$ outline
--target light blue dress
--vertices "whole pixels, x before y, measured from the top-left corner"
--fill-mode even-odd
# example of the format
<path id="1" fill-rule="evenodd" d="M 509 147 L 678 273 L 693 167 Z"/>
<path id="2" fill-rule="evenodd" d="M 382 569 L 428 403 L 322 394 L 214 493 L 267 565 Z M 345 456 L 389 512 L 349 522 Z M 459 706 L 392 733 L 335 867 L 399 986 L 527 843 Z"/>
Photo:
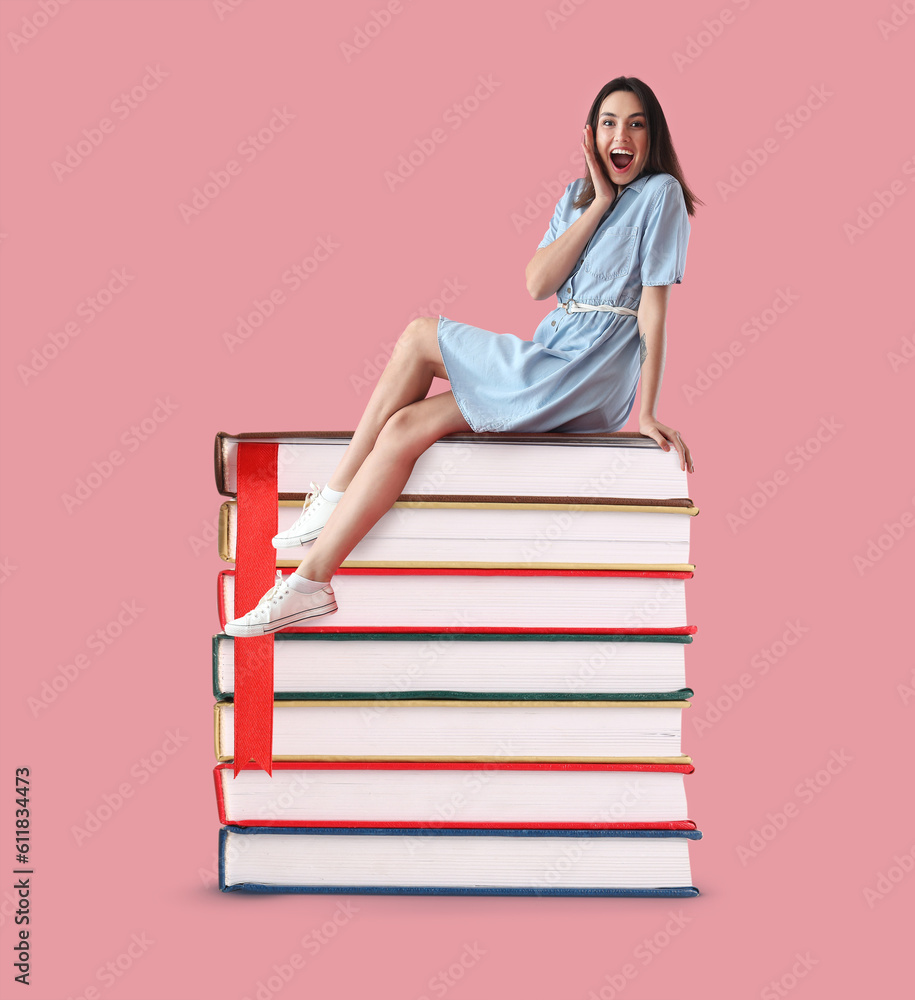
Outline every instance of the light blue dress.
<path id="1" fill-rule="evenodd" d="M 500 334 L 438 315 L 438 341 L 454 397 L 473 432 L 610 432 L 624 427 L 633 406 L 640 371 L 638 317 L 605 311 L 569 312 L 558 305 L 542 320 L 530 341 L 508 333 Z M 567 279 L 557 291 L 557 300 L 638 308 L 642 286 L 681 283 L 685 268 L 690 224 L 681 187 L 671 174 L 641 175 L 624 188 L 611 212 L 602 220 Z M 586 210 L 571 207 L 585 180 L 578 177 L 564 189 L 539 248 L 550 244 Z"/>

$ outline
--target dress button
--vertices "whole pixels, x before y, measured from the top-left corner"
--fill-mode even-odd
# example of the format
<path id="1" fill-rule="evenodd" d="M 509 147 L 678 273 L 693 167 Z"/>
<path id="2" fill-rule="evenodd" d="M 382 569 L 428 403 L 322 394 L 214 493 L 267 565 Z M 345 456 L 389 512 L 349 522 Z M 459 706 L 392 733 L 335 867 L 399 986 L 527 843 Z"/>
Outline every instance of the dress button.
<path id="1" fill-rule="evenodd" d="M 571 287 L 570 287 L 566 289 L 567 292 L 571 292 Z"/>
<path id="2" fill-rule="evenodd" d="M 552 321 L 551 324 L 551 325 L 555 327 L 556 325 L 556 321 Z"/>

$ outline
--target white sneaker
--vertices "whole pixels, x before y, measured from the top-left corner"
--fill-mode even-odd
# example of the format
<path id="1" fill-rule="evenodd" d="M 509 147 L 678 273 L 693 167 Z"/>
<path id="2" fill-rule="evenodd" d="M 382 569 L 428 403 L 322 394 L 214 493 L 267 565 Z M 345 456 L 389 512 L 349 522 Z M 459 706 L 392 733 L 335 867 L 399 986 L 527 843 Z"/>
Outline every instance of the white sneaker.
<path id="1" fill-rule="evenodd" d="M 244 615 L 226 623 L 224 630 L 227 635 L 238 637 L 247 637 L 267 635 L 291 626 L 301 621 L 335 612 L 337 608 L 333 590 L 329 583 L 319 590 L 309 594 L 300 593 L 289 586 L 288 581 L 278 569 L 276 584 L 261 598 L 256 607 Z"/>
<path id="2" fill-rule="evenodd" d="M 321 488 L 311 481 L 310 486 L 312 491 L 306 497 L 302 511 L 293 525 L 273 537 L 272 543 L 275 548 L 286 548 L 304 544 L 316 538 L 326 523 L 336 505 L 321 495 Z"/>

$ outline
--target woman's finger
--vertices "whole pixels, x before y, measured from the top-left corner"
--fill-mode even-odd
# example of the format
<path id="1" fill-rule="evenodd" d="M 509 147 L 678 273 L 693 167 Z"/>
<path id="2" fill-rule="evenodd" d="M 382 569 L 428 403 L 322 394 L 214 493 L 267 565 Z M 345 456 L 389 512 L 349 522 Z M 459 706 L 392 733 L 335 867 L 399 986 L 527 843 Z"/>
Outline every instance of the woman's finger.
<path id="1" fill-rule="evenodd" d="M 680 463 L 681 471 L 686 471 L 686 467 L 685 446 L 680 439 L 677 433 L 674 444 L 680 459 Z"/>
<path id="2" fill-rule="evenodd" d="M 667 439 L 660 430 L 655 429 L 649 434 L 660 446 L 665 451 L 670 451 L 670 444 Z"/>

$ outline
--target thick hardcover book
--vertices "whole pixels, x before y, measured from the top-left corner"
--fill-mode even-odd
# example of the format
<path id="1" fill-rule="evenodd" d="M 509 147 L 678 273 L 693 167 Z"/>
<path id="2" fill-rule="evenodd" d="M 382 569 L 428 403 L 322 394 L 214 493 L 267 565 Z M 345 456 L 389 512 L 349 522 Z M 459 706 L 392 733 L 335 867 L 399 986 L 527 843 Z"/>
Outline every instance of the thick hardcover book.
<path id="1" fill-rule="evenodd" d="M 693 771 L 692 765 L 604 764 L 558 762 L 493 762 L 483 765 L 464 762 L 407 762 L 358 760 L 345 762 L 274 763 L 272 778 L 260 769 L 241 770 L 234 778 L 231 764 L 216 765 L 214 775 L 220 822 L 240 826 L 356 826 L 536 828 L 695 829 L 695 823 L 688 819 L 684 777 Z"/>
<path id="2" fill-rule="evenodd" d="M 681 752 L 681 716 L 689 701 L 510 701 L 404 700 L 331 700 L 273 701 L 273 760 L 539 761 L 691 763 Z M 234 702 L 218 702 L 215 706 L 215 742 L 217 759 L 221 762 L 233 759 L 234 733 Z"/>
<path id="3" fill-rule="evenodd" d="M 310 632 L 274 634 L 274 699 L 279 700 L 338 699 L 484 699 L 549 700 L 602 698 L 610 700 L 659 700 L 691 698 L 694 692 L 685 686 L 685 647 L 693 641 L 690 635 L 656 635 L 582 634 L 563 632 L 510 633 Z M 235 686 L 235 642 L 245 642 L 221 633 L 212 638 L 213 690 L 217 700 L 233 699 Z"/>
<path id="4" fill-rule="evenodd" d="M 687 842 L 702 838 L 698 830 L 664 830 L 433 828 L 249 827 L 225 826 L 219 830 L 219 877 L 221 890 L 267 893 L 462 895 L 687 897 L 699 895 L 691 876 Z"/>
<path id="5" fill-rule="evenodd" d="M 492 630 L 505 631 L 507 622 L 518 631 L 575 631 L 598 630 L 649 634 L 656 632 L 687 634 L 696 631 L 686 623 L 685 583 L 693 574 L 687 572 L 390 568 L 340 568 L 332 580 L 339 611 L 301 623 L 282 631 L 344 630 L 455 631 L 474 632 Z M 222 571 L 218 578 L 218 607 L 221 626 L 251 609 L 234 607 L 234 571 Z"/>
<path id="6" fill-rule="evenodd" d="M 649 437 L 628 431 L 605 434 L 545 434 L 469 433 L 447 435 L 433 443 L 418 459 L 399 500 L 429 500 L 431 494 L 454 497 L 489 495 L 505 499 L 523 496 L 600 498 L 612 502 L 638 501 L 693 506 L 687 495 L 687 473 L 681 470 L 676 449 L 665 452 Z M 237 495 L 237 446 L 240 441 L 277 443 L 278 496 L 284 500 L 306 496 L 312 482 L 325 483 L 334 471 L 352 435 L 352 431 L 305 431 L 230 435 L 220 431 L 215 440 L 215 470 L 217 487 L 223 496 Z"/>
<path id="7" fill-rule="evenodd" d="M 556 503 L 491 501 L 471 496 L 463 501 L 396 502 L 356 545 L 342 565 L 346 567 L 394 566 L 415 567 L 608 569 L 691 571 L 689 541 L 691 515 L 697 513 L 696 507 L 607 504 L 596 501 L 575 503 L 570 497 Z M 236 561 L 237 531 L 237 502 L 228 500 L 220 509 L 218 546 L 221 559 L 230 562 Z M 278 532 L 290 529 L 303 508 L 300 501 L 278 501 Z M 276 550 L 276 566 L 298 566 L 306 550 L 296 544 Z"/>

